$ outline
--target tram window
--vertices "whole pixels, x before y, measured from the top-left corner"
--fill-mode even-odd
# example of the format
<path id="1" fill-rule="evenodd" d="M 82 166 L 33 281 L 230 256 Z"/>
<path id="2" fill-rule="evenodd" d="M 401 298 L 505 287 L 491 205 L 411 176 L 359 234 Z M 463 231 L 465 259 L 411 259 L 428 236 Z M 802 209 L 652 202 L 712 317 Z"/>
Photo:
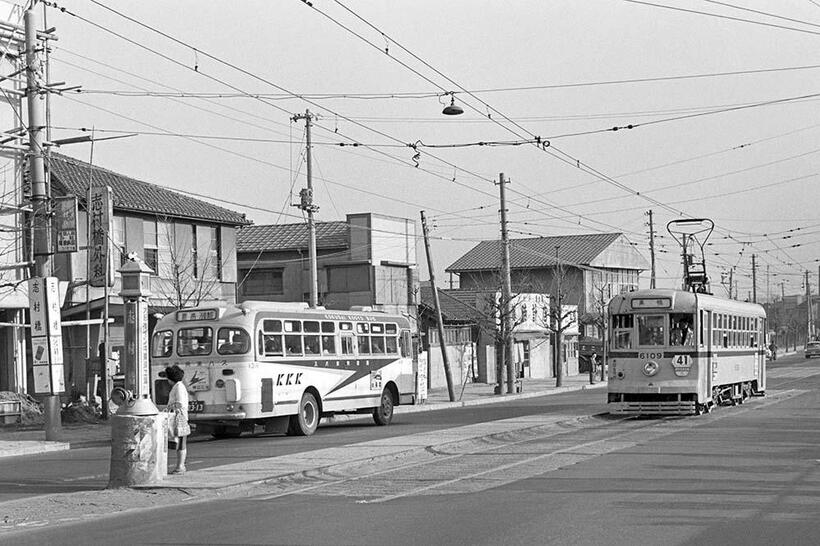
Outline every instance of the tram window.
<path id="1" fill-rule="evenodd" d="M 294 320 L 284 320 L 284 331 L 289 333 L 292 332 L 302 332 L 301 326 L 301 322 Z"/>
<path id="2" fill-rule="evenodd" d="M 369 324 L 367 323 L 356 323 L 356 332 L 359 334 L 365 334 L 369 333 Z"/>
<path id="3" fill-rule="evenodd" d="M 217 337 L 217 352 L 222 355 L 231 354 L 246 354 L 250 348 L 250 337 L 244 329 L 235 327 L 231 328 L 224 327 L 219 329 Z"/>
<path id="4" fill-rule="evenodd" d="M 398 354 L 398 338 L 394 335 L 388 335 L 386 338 L 386 350 L 387 354 Z"/>
<path id="5" fill-rule="evenodd" d="M 352 331 L 353 327 L 352 323 L 348 322 L 340 322 L 339 327 L 340 331 Z"/>
<path id="6" fill-rule="evenodd" d="M 632 332 L 634 323 L 634 319 L 633 315 L 612 315 L 613 339 L 613 347 L 617 349 L 627 349 L 632 348 Z"/>
<path id="7" fill-rule="evenodd" d="M 639 346 L 658 346 L 664 344 L 665 315 L 638 315 L 638 342 Z"/>
<path id="8" fill-rule="evenodd" d="M 371 336 L 371 350 L 373 354 L 385 354 L 385 338 L 382 336 Z"/>
<path id="9" fill-rule="evenodd" d="M 754 348 L 757 346 L 756 341 L 756 333 L 753 332 L 749 334 L 750 343 L 749 347 Z"/>
<path id="10" fill-rule="evenodd" d="M 151 357 L 168 357 L 172 355 L 173 347 L 173 332 L 169 331 L 159 331 L 154 334 L 152 342 L 152 350 Z"/>
<path id="11" fill-rule="evenodd" d="M 376 334 L 383 334 L 384 332 L 384 325 L 380 323 L 371 323 L 371 333 Z"/>
<path id="12" fill-rule="evenodd" d="M 302 335 L 285 335 L 285 348 L 288 356 L 297 356 L 303 354 L 302 347 Z M 287 321 L 286 320 L 285 324 L 287 329 Z"/>
<path id="13" fill-rule="evenodd" d="M 723 348 L 728 348 L 729 344 L 729 337 L 727 332 L 723 332 L 723 342 L 722 344 Z"/>
<path id="14" fill-rule="evenodd" d="M 264 334 L 260 332 L 260 338 L 262 342 L 260 353 L 266 356 L 283 356 L 283 349 L 282 336 L 278 334 Z"/>
<path id="15" fill-rule="evenodd" d="M 316 355 L 320 354 L 320 340 L 319 335 L 304 335 L 304 350 L 306 355 Z M 305 325 L 307 327 L 307 321 Z"/>
<path id="16" fill-rule="evenodd" d="M 706 326 L 704 318 L 705 318 L 703 310 L 699 310 L 699 345 L 703 346 L 705 343 L 705 332 Z"/>
<path id="17" fill-rule="evenodd" d="M 353 355 L 354 351 L 355 337 L 351 336 L 343 336 L 341 339 L 341 351 L 343 355 Z"/>
<path id="18" fill-rule="evenodd" d="M 385 332 L 388 334 L 396 335 L 398 331 L 397 326 L 396 324 L 391 324 L 389 323 L 385 325 Z"/>
<path id="19" fill-rule="evenodd" d="M 318 321 L 304 321 L 304 332 L 315 333 L 320 331 L 320 325 Z"/>
<path id="20" fill-rule="evenodd" d="M 206 355 L 211 353 L 213 340 L 212 328 L 208 327 L 199 327 L 195 328 L 186 328 L 178 330 L 178 344 L 177 351 L 179 356 L 185 356 Z"/>
<path id="21" fill-rule="evenodd" d="M 370 343 L 370 337 L 365 335 L 363 336 L 358 336 L 358 350 L 359 354 L 371 354 Z"/>
<path id="22" fill-rule="evenodd" d="M 335 323 L 331 321 L 323 321 L 321 324 L 321 331 L 324 333 L 334 333 L 335 331 Z"/>
<path id="23" fill-rule="evenodd" d="M 694 321 L 694 315 L 686 313 L 675 313 L 670 315 L 670 345 L 679 346 L 686 346 L 690 347 L 694 346 L 694 334 L 692 326 Z"/>
<path id="24" fill-rule="evenodd" d="M 267 333 L 277 333 L 282 331 L 282 320 L 264 320 L 262 328 Z"/>
<path id="25" fill-rule="evenodd" d="M 336 354 L 335 341 L 335 337 L 332 335 L 324 335 L 321 337 L 322 347 L 322 354 L 327 355 L 331 355 Z"/>

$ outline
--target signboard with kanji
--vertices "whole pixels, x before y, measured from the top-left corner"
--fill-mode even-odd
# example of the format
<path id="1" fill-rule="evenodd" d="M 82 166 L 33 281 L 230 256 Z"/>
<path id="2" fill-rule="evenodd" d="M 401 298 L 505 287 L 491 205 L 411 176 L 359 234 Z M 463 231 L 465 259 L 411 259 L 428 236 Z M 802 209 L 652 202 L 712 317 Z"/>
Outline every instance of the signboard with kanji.
<path id="1" fill-rule="evenodd" d="M 78 225 L 77 220 L 77 209 L 78 211 L 77 198 L 74 196 L 65 196 L 53 198 L 54 223 L 55 251 L 59 253 L 70 252 L 74 252 L 78 251 L 77 236 Z"/>
<path id="2" fill-rule="evenodd" d="M 142 300 L 125 302 L 124 310 L 125 314 L 124 335 L 125 340 L 124 355 L 126 389 L 132 390 L 138 396 L 145 394 L 150 394 L 149 332 L 148 323 L 148 303 Z"/>
<path id="3" fill-rule="evenodd" d="M 65 391 L 61 326 L 59 289 L 58 280 L 54 277 L 34 277 L 29 279 L 28 283 L 32 356 L 36 394 L 57 394 Z"/>
<path id="4" fill-rule="evenodd" d="M 89 237 L 88 245 L 89 259 L 89 266 L 88 277 L 90 285 L 94 287 L 104 287 L 107 281 L 109 287 L 114 285 L 114 273 L 111 258 L 112 253 L 111 234 L 113 227 L 113 192 L 109 186 L 92 186 L 89 190 L 87 207 L 88 213 Z"/>

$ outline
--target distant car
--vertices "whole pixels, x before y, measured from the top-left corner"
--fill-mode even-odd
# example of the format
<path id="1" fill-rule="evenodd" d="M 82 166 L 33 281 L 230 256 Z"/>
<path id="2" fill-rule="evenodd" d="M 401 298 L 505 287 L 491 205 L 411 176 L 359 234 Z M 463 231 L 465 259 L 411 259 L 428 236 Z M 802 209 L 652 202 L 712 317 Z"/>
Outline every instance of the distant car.
<path id="1" fill-rule="evenodd" d="M 771 360 L 772 358 L 772 352 L 770 348 L 769 347 L 765 347 L 765 356 L 767 360 Z"/>
<path id="2" fill-rule="evenodd" d="M 804 354 L 806 359 L 816 356 L 820 356 L 820 341 L 811 341 L 806 344 Z"/>

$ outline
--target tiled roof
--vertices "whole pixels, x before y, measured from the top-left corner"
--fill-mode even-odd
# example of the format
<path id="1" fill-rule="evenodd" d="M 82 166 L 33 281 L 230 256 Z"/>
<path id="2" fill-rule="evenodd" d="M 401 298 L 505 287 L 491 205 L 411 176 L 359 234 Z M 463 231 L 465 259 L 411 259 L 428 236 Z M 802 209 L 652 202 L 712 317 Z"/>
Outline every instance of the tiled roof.
<path id="1" fill-rule="evenodd" d="M 220 207 L 198 199 L 184 195 L 158 185 L 142 181 L 60 154 L 52 153 L 49 165 L 54 186 L 68 194 L 75 194 L 83 203 L 86 198 L 91 176 L 94 182 L 109 185 L 113 190 L 114 201 L 113 206 L 115 210 L 122 210 L 167 217 L 202 220 L 223 224 L 242 225 L 249 223 L 244 214 Z"/>
<path id="2" fill-rule="evenodd" d="M 559 254 L 561 263 L 568 264 L 589 264 L 623 234 L 617 233 L 604 233 L 598 234 L 572 235 L 518 239 L 510 239 L 510 269 L 524 269 L 544 267 L 556 266 L 555 247 L 560 246 Z M 452 272 L 496 270 L 500 267 L 502 245 L 499 239 L 489 241 L 482 241 L 448 267 L 445 271 Z"/>
<path id="3" fill-rule="evenodd" d="M 486 307 L 489 293 L 484 291 L 452 289 L 448 290 L 438 289 L 442 318 L 446 322 L 470 322 L 475 323 L 488 318 L 480 310 Z M 420 298 L 421 304 L 431 309 L 435 308 L 432 288 L 428 286 L 420 286 Z"/>
<path id="4" fill-rule="evenodd" d="M 244 226 L 237 232 L 237 252 L 264 252 L 304 249 L 308 249 L 308 229 L 305 223 L 295 224 L 257 225 Z M 342 221 L 316 222 L 316 237 L 317 249 L 345 249 L 349 247 L 349 227 L 347 222 Z"/>

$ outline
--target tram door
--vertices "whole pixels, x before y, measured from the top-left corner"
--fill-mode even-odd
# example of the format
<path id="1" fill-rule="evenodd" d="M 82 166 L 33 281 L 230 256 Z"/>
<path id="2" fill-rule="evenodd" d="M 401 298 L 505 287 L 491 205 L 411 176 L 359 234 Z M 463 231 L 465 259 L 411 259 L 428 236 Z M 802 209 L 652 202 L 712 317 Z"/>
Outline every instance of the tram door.
<path id="1" fill-rule="evenodd" d="M 713 352 L 713 312 L 709 310 L 705 310 L 706 328 L 706 356 L 703 360 L 706 364 L 705 376 L 706 394 L 704 401 L 712 397 L 712 393 L 713 375 L 716 368 L 716 358 Z"/>

